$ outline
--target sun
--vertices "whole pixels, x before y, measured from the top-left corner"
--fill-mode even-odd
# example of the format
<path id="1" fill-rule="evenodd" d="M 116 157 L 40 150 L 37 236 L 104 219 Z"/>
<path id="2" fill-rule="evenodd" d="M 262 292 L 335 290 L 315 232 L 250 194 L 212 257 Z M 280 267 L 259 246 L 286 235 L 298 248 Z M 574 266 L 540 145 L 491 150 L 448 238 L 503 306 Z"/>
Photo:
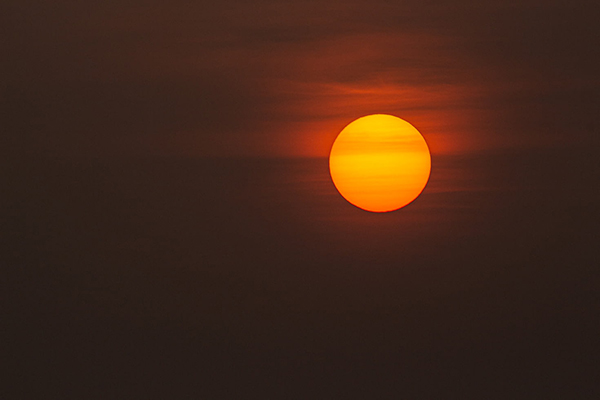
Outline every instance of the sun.
<path id="1" fill-rule="evenodd" d="M 375 114 L 358 118 L 346 126 L 337 137 L 330 152 L 329 163 L 331 178 L 339 193 L 350 203 L 362 209 L 373 212 L 387 212 L 396 210 L 409 204 L 419 196 L 427 184 L 431 169 L 431 158 L 428 146 L 420 132 L 408 122 L 392 115 Z"/>

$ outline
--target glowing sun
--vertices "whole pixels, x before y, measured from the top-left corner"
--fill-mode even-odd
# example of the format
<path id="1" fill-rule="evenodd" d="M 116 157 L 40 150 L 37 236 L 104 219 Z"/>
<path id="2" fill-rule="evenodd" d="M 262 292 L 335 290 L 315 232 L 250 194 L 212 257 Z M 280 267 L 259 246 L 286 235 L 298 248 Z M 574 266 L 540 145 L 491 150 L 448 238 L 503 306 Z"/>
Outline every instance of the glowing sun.
<path id="1" fill-rule="evenodd" d="M 425 187 L 429 178 L 431 169 L 431 159 L 429 149 L 423 137 L 418 130 L 409 123 L 395 116 L 382 114 L 375 114 L 359 118 L 347 125 L 339 134 L 332 147 L 329 159 L 330 173 L 335 187 L 348 202 L 364 210 L 375 212 L 389 212 L 405 206 L 418 197 Z"/>

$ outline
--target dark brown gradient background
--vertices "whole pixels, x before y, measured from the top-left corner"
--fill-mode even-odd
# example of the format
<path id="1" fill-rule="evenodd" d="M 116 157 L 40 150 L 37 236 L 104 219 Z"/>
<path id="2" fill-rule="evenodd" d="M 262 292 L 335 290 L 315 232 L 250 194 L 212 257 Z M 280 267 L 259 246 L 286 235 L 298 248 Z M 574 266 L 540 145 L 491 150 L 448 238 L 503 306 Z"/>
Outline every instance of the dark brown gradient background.
<path id="1" fill-rule="evenodd" d="M 594 2 L 348 1 L 175 2 L 9 2 L 0 7 L 3 59 L 0 65 L 1 222 L 2 392 L 7 399 L 297 399 L 590 399 L 598 397 L 600 307 L 598 242 L 600 93 L 600 12 Z M 383 214 L 366 213 L 345 202 L 331 183 L 326 155 L 338 132 L 351 120 L 369 113 L 391 113 L 412 122 L 424 135 L 432 151 L 432 176 L 423 194 L 405 209 Z"/>

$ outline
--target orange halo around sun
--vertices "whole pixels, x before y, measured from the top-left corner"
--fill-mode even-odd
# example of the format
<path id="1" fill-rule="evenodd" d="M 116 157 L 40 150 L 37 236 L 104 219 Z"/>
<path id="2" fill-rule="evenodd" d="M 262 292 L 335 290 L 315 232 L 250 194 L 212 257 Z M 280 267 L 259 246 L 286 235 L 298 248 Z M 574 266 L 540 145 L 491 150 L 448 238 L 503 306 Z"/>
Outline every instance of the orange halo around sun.
<path id="1" fill-rule="evenodd" d="M 330 173 L 335 187 L 348 202 L 362 209 L 373 212 L 388 212 L 404 207 L 418 197 L 425 187 L 429 178 L 431 169 L 431 159 L 429 149 L 422 135 L 409 123 L 395 116 L 382 114 L 375 114 L 359 118 L 347 125 L 339 134 L 332 147 L 329 159 Z"/>

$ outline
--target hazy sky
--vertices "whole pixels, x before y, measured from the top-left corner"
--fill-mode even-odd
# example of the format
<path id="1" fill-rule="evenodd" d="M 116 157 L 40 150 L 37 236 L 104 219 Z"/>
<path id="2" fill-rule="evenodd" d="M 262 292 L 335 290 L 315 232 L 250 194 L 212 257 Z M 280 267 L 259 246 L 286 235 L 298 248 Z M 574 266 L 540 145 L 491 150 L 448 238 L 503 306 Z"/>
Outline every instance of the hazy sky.
<path id="1" fill-rule="evenodd" d="M 598 249 L 600 90 L 600 15 L 597 1 L 301 1 L 51 1 L 7 0 L 0 5 L 0 146 L 6 155 L 0 159 L 0 345 L 9 398 L 112 399 L 492 399 L 599 399 Z M 332 183 L 326 157 L 336 136 L 350 121 L 369 113 L 390 113 L 407 120 L 420 130 L 431 149 L 432 175 L 422 195 L 406 207 L 390 213 L 368 213 L 343 200 Z"/>
<path id="2" fill-rule="evenodd" d="M 491 2 L 469 1 L 290 1 L 157 2 L 128 0 L 90 4 L 73 1 L 38 2 L 13 1 L 2 7 L 2 23 L 8 35 L 3 42 L 2 86 L 8 145 L 33 154 L 118 154 L 326 156 L 336 134 L 350 121 L 368 113 L 392 113 L 410 121 L 423 132 L 434 153 L 461 153 L 519 146 L 563 146 L 567 143 L 590 141 L 598 126 L 600 52 L 597 24 L 600 14 L 592 1 L 513 1 Z"/>

